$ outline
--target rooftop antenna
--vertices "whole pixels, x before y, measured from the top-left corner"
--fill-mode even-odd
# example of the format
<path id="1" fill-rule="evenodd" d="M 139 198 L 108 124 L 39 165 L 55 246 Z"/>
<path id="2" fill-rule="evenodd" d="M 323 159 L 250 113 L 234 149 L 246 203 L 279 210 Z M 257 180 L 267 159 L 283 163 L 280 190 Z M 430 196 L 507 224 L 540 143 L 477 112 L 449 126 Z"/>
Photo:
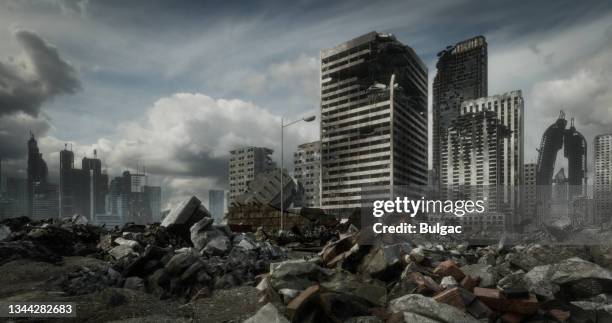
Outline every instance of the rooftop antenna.
<path id="1" fill-rule="evenodd" d="M 574 127 L 574 117 L 572 117 L 571 120 L 571 127 Z"/>

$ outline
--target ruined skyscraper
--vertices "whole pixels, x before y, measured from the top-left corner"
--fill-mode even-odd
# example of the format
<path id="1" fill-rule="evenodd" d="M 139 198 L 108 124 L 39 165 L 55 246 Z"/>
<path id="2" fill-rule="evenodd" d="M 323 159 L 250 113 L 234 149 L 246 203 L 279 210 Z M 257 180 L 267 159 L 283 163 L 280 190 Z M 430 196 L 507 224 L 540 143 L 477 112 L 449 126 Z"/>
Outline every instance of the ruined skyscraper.
<path id="1" fill-rule="evenodd" d="M 576 197 L 585 195 L 587 177 L 587 145 L 584 136 L 577 131 L 572 120 L 570 128 L 566 129 L 567 123 L 564 112 L 562 110 L 559 116 L 555 123 L 548 127 L 543 135 L 539 150 L 536 180 L 538 188 L 538 214 L 540 222 L 545 221 L 551 214 L 551 210 L 550 206 L 552 197 L 551 185 L 553 184 L 553 175 L 558 152 L 563 148 L 565 157 L 568 163 L 568 174 L 567 178 L 568 190 L 567 198 L 569 203 Z"/>
<path id="2" fill-rule="evenodd" d="M 593 182 L 594 186 L 595 218 L 596 224 L 608 222 L 612 219 L 612 148 L 612 134 L 603 134 L 595 137 L 594 142 L 594 177 Z"/>
<path id="3" fill-rule="evenodd" d="M 45 191 L 44 187 L 47 183 L 48 177 L 48 170 L 46 162 L 43 159 L 38 147 L 37 142 L 33 134 L 31 132 L 31 136 L 28 141 L 27 172 L 27 215 L 32 217 L 34 209 L 33 206 L 35 192 L 34 191 L 35 186 L 37 186 L 39 191 Z"/>
<path id="4" fill-rule="evenodd" d="M 445 130 L 458 115 L 460 106 L 463 101 L 488 96 L 487 67 L 487 44 L 483 36 L 478 36 L 447 47 L 438 54 L 437 71 L 433 84 L 433 101 L 432 157 L 434 174 L 433 179 L 434 185 L 439 184 L 440 166 L 441 140 L 445 139 Z"/>
<path id="5" fill-rule="evenodd" d="M 244 147 L 230 151 L 229 174 L 229 198 L 228 205 L 232 205 L 236 197 L 246 191 L 248 187 L 248 183 L 254 179 L 257 174 L 274 169 L 275 165 L 271 158 L 273 150 L 265 147 Z"/>
<path id="6" fill-rule="evenodd" d="M 503 202 L 500 196 L 498 201 L 497 186 L 503 184 L 504 178 L 503 165 L 508 153 L 504 149 L 504 141 L 510 134 L 509 129 L 502 124 L 494 111 L 489 110 L 475 111 L 469 110 L 455 118 L 447 129 L 446 136 L 442 141 L 443 147 L 441 155 L 441 190 L 445 198 L 453 200 L 458 199 L 485 200 L 487 204 L 486 208 L 487 212 L 498 212 L 499 203 Z"/>
<path id="7" fill-rule="evenodd" d="M 321 52 L 321 121 L 322 207 L 330 210 L 347 211 L 363 205 L 370 197 L 391 198 L 394 194 L 394 187 L 404 185 L 424 187 L 427 183 L 427 90 L 427 68 L 414 50 L 398 41 L 393 35 L 371 32 Z"/>
<path id="8" fill-rule="evenodd" d="M 294 176 L 298 184 L 298 187 L 301 191 L 300 204 L 304 207 L 320 207 L 320 196 L 321 166 L 321 144 L 320 140 L 315 142 L 307 143 L 298 146 L 297 150 L 294 155 L 294 163 L 295 167 L 294 172 Z"/>

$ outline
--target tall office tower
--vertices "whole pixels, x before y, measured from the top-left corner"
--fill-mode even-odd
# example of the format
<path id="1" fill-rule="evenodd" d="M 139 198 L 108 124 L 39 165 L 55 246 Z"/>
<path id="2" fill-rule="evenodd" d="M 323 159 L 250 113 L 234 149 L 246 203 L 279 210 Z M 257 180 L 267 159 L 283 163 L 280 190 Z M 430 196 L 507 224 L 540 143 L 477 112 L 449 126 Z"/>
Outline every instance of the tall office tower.
<path id="1" fill-rule="evenodd" d="M 402 44 L 393 35 L 371 32 L 321 52 L 321 140 L 322 186 L 321 203 L 323 208 L 343 213 L 364 205 L 371 198 L 392 198 L 400 187 L 409 186 L 421 191 L 427 183 L 427 158 L 428 154 L 427 119 L 427 68 L 411 47 Z"/>
<path id="2" fill-rule="evenodd" d="M 121 177 L 116 177 L 111 181 L 109 193 L 110 213 L 120 218 L 123 223 L 131 222 L 139 224 L 145 224 L 157 221 L 155 213 L 161 206 L 161 188 L 146 185 L 146 174 L 138 173 L 133 174 L 128 171 L 124 171 Z"/>
<path id="3" fill-rule="evenodd" d="M 510 134 L 509 129 L 498 119 L 496 111 L 486 110 L 476 111 L 472 109 L 456 117 L 450 124 L 446 132 L 446 136 L 442 142 L 443 148 L 441 152 L 441 191 L 446 199 L 481 200 L 486 200 L 486 212 L 500 212 L 499 203 L 503 202 L 498 194 L 497 186 L 504 181 L 503 165 L 505 161 L 507 151 L 503 149 L 505 140 Z"/>
<path id="4" fill-rule="evenodd" d="M 43 185 L 47 183 L 48 171 L 47 165 L 43 159 L 38 147 L 37 142 L 32 132 L 27 144 L 28 145 L 27 174 L 27 215 L 32 217 L 33 215 L 34 184 L 39 183 L 38 185 Z"/>
<path id="5" fill-rule="evenodd" d="M 497 195 L 497 211 L 502 212 L 507 215 L 505 221 L 506 229 L 511 230 L 515 230 L 517 225 L 522 221 L 521 216 L 521 195 L 520 191 L 523 183 L 524 149 L 524 103 L 521 90 L 515 90 L 507 93 L 486 97 L 463 101 L 460 106 L 460 113 L 463 114 L 488 110 L 494 112 L 501 124 L 509 131 L 508 135 L 504 137 L 501 147 L 502 151 L 502 161 L 498 164 L 499 180 L 496 185 Z"/>
<path id="6" fill-rule="evenodd" d="M 76 195 L 78 190 L 77 183 L 77 179 L 75 175 L 74 162 L 74 153 L 68 149 L 66 144 L 64 150 L 60 151 L 59 198 L 59 204 L 60 216 L 71 216 L 76 213 L 78 213 L 76 209 Z"/>
<path id="7" fill-rule="evenodd" d="M 94 149 L 94 158 L 88 158 L 86 157 L 82 159 L 82 166 L 81 168 L 86 177 L 88 197 L 87 200 L 89 203 L 88 207 L 90 218 L 93 219 L 96 214 L 101 214 L 105 213 L 105 198 L 108 192 L 108 175 L 102 172 L 102 165 L 101 160 L 97 158 L 97 151 Z"/>
<path id="8" fill-rule="evenodd" d="M 257 174 L 265 171 L 274 169 L 275 165 L 271 158 L 273 150 L 265 147 L 243 147 L 230 152 L 231 155 L 229 165 L 229 184 L 230 188 L 229 195 L 229 205 L 233 204 L 237 196 L 247 191 L 249 181 L 254 179 Z"/>
<path id="9" fill-rule="evenodd" d="M 445 131 L 452 120 L 458 116 L 461 103 L 465 100 L 469 100 L 488 96 L 487 72 L 488 68 L 487 45 L 484 36 L 478 36 L 460 42 L 454 45 L 449 46 L 438 54 L 437 72 L 433 82 L 433 101 L 432 105 L 433 111 L 432 150 L 434 178 L 434 186 L 439 184 L 441 146 L 440 141 L 445 139 Z"/>
<path id="10" fill-rule="evenodd" d="M 6 182 L 6 195 L 9 201 L 9 205 L 6 211 L 6 216 L 10 217 L 25 216 L 28 214 L 28 197 L 27 180 L 22 178 L 7 177 Z"/>
<path id="11" fill-rule="evenodd" d="M 92 221 L 96 214 L 104 214 L 106 209 L 105 200 L 108 191 L 108 175 L 102 172 L 102 167 L 101 160 L 97 158 L 97 151 L 94 149 L 94 158 L 83 158 L 81 164 L 81 169 L 74 168 L 74 153 L 65 146 L 64 150 L 60 151 L 60 173 L 59 196 L 59 207 L 61 216 L 71 216 L 74 214 L 79 214 L 87 217 Z"/>
<path id="12" fill-rule="evenodd" d="M 596 224 L 602 224 L 611 220 L 612 220 L 612 194 L 612 134 L 604 134 L 595 136 L 593 149 L 594 151 L 594 178 L 593 182 L 594 186 L 594 190 L 593 195 L 595 204 L 594 211 Z"/>
<path id="13" fill-rule="evenodd" d="M 536 221 L 535 217 L 537 213 L 536 203 L 537 201 L 536 197 L 537 191 L 536 181 L 537 165 L 536 163 L 526 163 L 524 166 L 524 170 L 523 191 L 522 189 L 523 197 L 523 205 L 522 218 L 526 220 L 529 219 L 532 223 Z"/>
<path id="14" fill-rule="evenodd" d="M 209 207 L 208 209 L 212 216 L 215 222 L 218 223 L 222 221 L 224 216 L 225 192 L 222 190 L 209 190 Z"/>
<path id="15" fill-rule="evenodd" d="M 33 183 L 32 212 L 31 219 L 38 219 L 55 218 L 59 216 L 59 202 L 58 187 L 57 185 L 39 181 Z"/>
<path id="16" fill-rule="evenodd" d="M 148 186 L 148 185 L 144 187 L 145 194 L 150 208 L 151 216 L 153 222 L 161 222 L 161 187 L 157 186 Z"/>
<path id="17" fill-rule="evenodd" d="M 294 176 L 298 184 L 298 187 L 302 194 L 300 204 L 304 207 L 320 207 L 320 201 L 321 161 L 321 141 L 314 141 L 316 142 L 307 143 L 299 145 L 296 152 L 294 154 Z"/>

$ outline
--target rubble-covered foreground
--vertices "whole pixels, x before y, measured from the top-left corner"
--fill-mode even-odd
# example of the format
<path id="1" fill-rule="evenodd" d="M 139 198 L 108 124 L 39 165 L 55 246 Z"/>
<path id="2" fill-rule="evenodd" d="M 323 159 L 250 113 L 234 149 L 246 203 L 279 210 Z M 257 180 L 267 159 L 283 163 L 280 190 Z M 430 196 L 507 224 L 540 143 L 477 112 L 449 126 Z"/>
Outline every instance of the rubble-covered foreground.
<path id="1" fill-rule="evenodd" d="M 471 247 L 463 245 L 448 246 L 427 244 L 417 246 L 407 243 L 388 245 L 360 245 L 358 232 L 341 235 L 340 239 L 328 244 L 318 256 L 305 260 L 289 260 L 271 265 L 270 273 L 265 276 L 257 287 L 260 292 L 263 307 L 247 321 L 251 323 L 278 322 L 458 322 L 612 322 L 612 247 L 603 245 L 581 246 L 540 245 L 536 244 L 509 246 L 502 244 L 485 247 Z"/>
<path id="2" fill-rule="evenodd" d="M 77 321 L 158 322 L 274 322 L 612 322 L 612 243 L 587 246 L 564 246 L 527 243 L 513 246 L 504 244 L 504 239 L 497 245 L 485 247 L 462 245 L 407 242 L 391 244 L 364 244 L 360 237 L 362 233 L 353 226 L 342 226 L 344 233 L 328 235 L 320 241 L 331 239 L 319 254 L 290 259 L 288 250 L 278 246 L 263 233 L 234 233 L 226 226 L 214 224 L 208 212 L 196 197 L 184 201 L 165 218 L 163 223 L 146 226 L 129 224 L 121 228 L 109 229 L 88 224 L 86 218 L 79 216 L 59 220 L 31 221 L 26 218 L 0 220 L 0 301 L 60 301 L 77 303 Z M 283 236 L 280 241 L 292 241 Z"/>

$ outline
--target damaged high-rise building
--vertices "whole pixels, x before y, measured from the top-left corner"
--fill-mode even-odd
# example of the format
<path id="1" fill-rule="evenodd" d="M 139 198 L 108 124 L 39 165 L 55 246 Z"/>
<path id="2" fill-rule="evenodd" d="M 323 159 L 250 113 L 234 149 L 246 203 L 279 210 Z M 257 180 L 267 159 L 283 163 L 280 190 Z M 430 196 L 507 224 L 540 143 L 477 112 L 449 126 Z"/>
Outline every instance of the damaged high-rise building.
<path id="1" fill-rule="evenodd" d="M 229 192 L 228 205 L 230 206 L 234 204 L 236 197 L 246 192 L 250 181 L 254 180 L 257 174 L 277 168 L 271 157 L 273 150 L 265 147 L 243 147 L 230 151 L 229 172 Z"/>
<path id="2" fill-rule="evenodd" d="M 558 152 L 563 148 L 563 153 L 567 161 L 568 204 L 574 198 L 585 194 L 587 178 L 587 144 L 583 135 L 577 131 L 572 120 L 570 128 L 566 129 L 567 123 L 564 112 L 562 110 L 557 120 L 544 132 L 540 146 L 538 150 L 538 156 L 536 180 L 538 188 L 538 214 L 540 222 L 551 215 L 551 210 L 550 206 L 552 195 L 551 186 L 553 183 L 553 175 Z"/>
<path id="3" fill-rule="evenodd" d="M 321 52 L 321 146 L 322 182 L 321 205 L 325 209 L 343 212 L 362 206 L 371 198 L 388 198 L 394 194 L 394 186 L 406 186 L 424 187 L 427 183 L 427 158 L 428 154 L 427 119 L 427 68 L 414 50 L 398 41 L 393 35 L 371 32 Z"/>
<path id="4" fill-rule="evenodd" d="M 454 119 L 460 114 L 460 106 L 463 101 L 488 96 L 487 67 L 487 44 L 484 36 L 478 36 L 459 42 L 454 45 L 449 46 L 438 54 L 437 72 L 433 82 L 432 123 L 432 166 L 433 170 L 432 185 L 437 186 L 440 182 L 440 155 L 443 148 L 440 143 L 446 136 L 446 130 Z"/>
<path id="5" fill-rule="evenodd" d="M 595 136 L 594 141 L 594 177 L 593 181 L 594 187 L 594 194 L 593 194 L 595 205 L 594 209 L 595 213 L 595 218 L 593 219 L 601 224 L 612 220 L 612 138 L 612 134 L 604 134 Z"/>
<path id="6" fill-rule="evenodd" d="M 321 141 L 316 141 L 299 145 L 296 152 L 294 154 L 294 176 L 297 182 L 299 194 L 300 196 L 297 204 L 304 207 L 320 207 L 320 187 L 321 175 L 320 171 L 321 167 Z"/>

